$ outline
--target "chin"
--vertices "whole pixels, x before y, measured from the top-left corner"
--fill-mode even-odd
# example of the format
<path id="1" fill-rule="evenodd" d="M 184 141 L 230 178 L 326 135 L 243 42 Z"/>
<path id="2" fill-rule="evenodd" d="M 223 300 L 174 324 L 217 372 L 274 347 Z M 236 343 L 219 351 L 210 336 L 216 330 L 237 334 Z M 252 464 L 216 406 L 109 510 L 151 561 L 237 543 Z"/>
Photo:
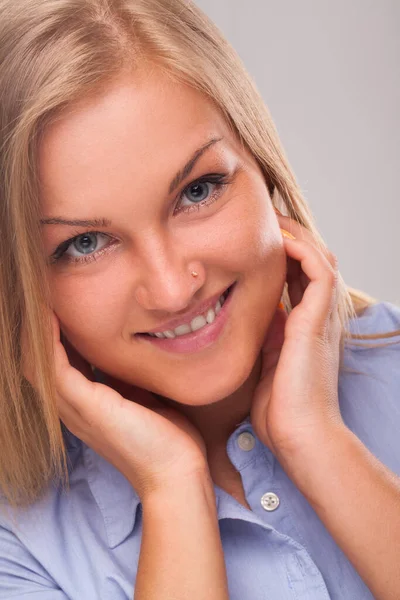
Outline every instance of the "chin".
<path id="1" fill-rule="evenodd" d="M 179 386 L 176 385 L 176 380 L 167 386 L 162 388 L 150 390 L 162 396 L 184 405 L 197 406 L 212 404 L 221 400 L 231 395 L 239 389 L 249 377 L 251 373 L 258 356 L 254 357 L 247 357 L 247 361 L 242 360 L 229 362 L 228 367 L 223 370 L 214 367 L 209 374 L 197 374 L 191 378 L 190 375 L 184 377 Z"/>

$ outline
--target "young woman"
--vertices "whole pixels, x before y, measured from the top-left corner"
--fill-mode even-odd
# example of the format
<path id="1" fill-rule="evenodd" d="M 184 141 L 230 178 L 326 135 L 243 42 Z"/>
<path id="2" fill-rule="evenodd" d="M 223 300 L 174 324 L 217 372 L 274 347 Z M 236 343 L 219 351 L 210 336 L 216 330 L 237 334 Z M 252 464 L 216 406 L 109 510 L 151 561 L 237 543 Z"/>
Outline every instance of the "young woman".
<path id="1" fill-rule="evenodd" d="M 400 536 L 400 407 L 399 403 L 400 307 L 377 301 L 345 285 L 334 256 L 323 242 L 283 152 L 268 111 L 240 60 L 217 29 L 194 4 L 181 0 L 2 0 L 0 5 L 1 165 L 0 269 L 1 443 L 0 598 L 54 600 L 264 599 L 398 599 Z"/>

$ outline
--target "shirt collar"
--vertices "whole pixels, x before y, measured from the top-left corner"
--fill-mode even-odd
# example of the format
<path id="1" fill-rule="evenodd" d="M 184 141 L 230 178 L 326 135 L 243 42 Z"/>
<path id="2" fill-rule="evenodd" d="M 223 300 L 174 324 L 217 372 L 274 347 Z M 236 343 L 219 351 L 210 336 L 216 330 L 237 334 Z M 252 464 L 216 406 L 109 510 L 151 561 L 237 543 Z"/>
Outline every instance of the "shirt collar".
<path id="1" fill-rule="evenodd" d="M 93 497 L 101 512 L 103 519 L 109 548 L 114 548 L 123 542 L 130 534 L 135 526 L 137 511 L 137 507 L 141 504 L 139 496 L 125 477 L 116 468 L 77 437 L 61 422 L 62 429 L 68 456 L 68 468 L 70 475 L 77 464 L 79 455 L 82 455 L 83 466 L 86 472 L 86 478 Z"/>
<path id="2" fill-rule="evenodd" d="M 73 436 L 80 444 L 83 456 L 83 461 L 87 476 L 87 480 L 92 494 L 102 514 L 107 538 L 108 547 L 112 549 L 122 543 L 134 530 L 138 513 L 138 507 L 142 505 L 140 498 L 128 480 L 115 467 L 82 441 Z M 219 509 L 219 505 L 222 497 L 228 494 L 214 484 L 216 499 L 217 513 Z M 251 421 L 248 415 L 237 428 L 241 429 Z"/>
<path id="3" fill-rule="evenodd" d="M 68 453 L 72 457 L 82 452 L 84 467 L 86 471 L 88 484 L 102 515 L 106 532 L 108 547 L 112 549 L 122 543 L 132 532 L 135 526 L 138 512 L 138 508 L 141 503 L 140 497 L 122 473 L 66 428 L 62 422 L 62 427 Z M 219 489 L 216 485 L 217 509 L 219 502 Z M 243 425 L 251 420 L 248 415 L 240 425 Z M 96 381 L 100 379 L 95 372 Z M 73 465 L 77 458 L 72 458 Z"/>
<path id="4" fill-rule="evenodd" d="M 102 514 L 107 537 L 108 547 L 114 548 L 123 542 L 131 533 L 135 526 L 138 507 L 141 503 L 140 498 L 130 483 L 119 470 L 92 449 L 82 442 L 84 464 L 86 468 L 88 484 L 95 500 Z"/>
<path id="5" fill-rule="evenodd" d="M 103 516 L 109 548 L 114 548 L 123 542 L 131 533 L 135 526 L 138 513 L 138 508 L 141 503 L 140 497 L 129 482 L 120 471 L 85 444 L 81 442 L 89 486 Z M 219 504 L 221 490 L 215 485 L 217 508 Z M 250 415 L 237 427 L 250 423 Z"/>

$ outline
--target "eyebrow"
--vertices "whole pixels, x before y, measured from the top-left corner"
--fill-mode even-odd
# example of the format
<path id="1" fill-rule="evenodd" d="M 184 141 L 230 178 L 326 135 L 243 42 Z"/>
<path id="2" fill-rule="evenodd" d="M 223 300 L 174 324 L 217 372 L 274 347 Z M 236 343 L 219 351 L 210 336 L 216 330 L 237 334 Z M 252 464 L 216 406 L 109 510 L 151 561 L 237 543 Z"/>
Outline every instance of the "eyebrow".
<path id="1" fill-rule="evenodd" d="M 195 165 L 202 155 L 212 146 L 223 139 L 223 137 L 218 138 L 213 138 L 198 149 L 195 152 L 183 168 L 179 170 L 172 180 L 169 187 L 169 195 L 186 179 L 193 169 Z M 40 219 L 40 224 L 44 225 L 46 224 L 53 225 L 57 224 L 66 225 L 88 227 L 108 227 L 112 225 L 112 222 L 108 219 L 78 220 L 72 220 L 59 217 L 55 217 L 53 218 L 48 218 Z"/>

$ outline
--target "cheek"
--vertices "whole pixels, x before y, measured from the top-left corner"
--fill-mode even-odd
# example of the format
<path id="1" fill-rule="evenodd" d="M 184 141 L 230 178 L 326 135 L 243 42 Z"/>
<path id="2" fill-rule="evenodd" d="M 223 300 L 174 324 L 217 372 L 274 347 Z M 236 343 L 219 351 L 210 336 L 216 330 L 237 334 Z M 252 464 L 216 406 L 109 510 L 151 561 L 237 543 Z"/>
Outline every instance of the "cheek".
<path id="1" fill-rule="evenodd" d="M 91 341 L 95 340 L 96 346 L 102 341 L 106 342 L 121 331 L 126 317 L 125 307 L 129 306 L 128 295 L 128 290 L 124 290 L 123 282 L 124 278 L 118 276 L 114 268 L 108 271 L 93 277 L 83 276 L 81 281 L 74 277 L 54 279 L 51 285 L 52 295 L 52 306 L 60 321 L 61 328 L 69 340 L 78 348 L 89 348 Z"/>
<path id="2" fill-rule="evenodd" d="M 275 306 L 281 296 L 286 276 L 286 256 L 282 240 L 279 224 L 266 198 L 264 189 L 260 184 L 259 188 L 255 185 L 252 189 L 248 189 L 238 199 L 230 216 L 230 227 L 226 230 L 221 228 L 222 233 L 220 243 L 225 249 L 225 255 L 230 256 L 232 261 L 232 266 L 243 279 L 246 302 L 250 310 L 257 314 L 266 308 L 271 307 Z"/>
<path id="3" fill-rule="evenodd" d="M 259 197 L 249 194 L 242 194 L 234 200 L 234 207 L 230 206 L 230 210 L 222 211 L 208 232 L 208 246 L 213 249 L 210 253 L 225 261 L 227 266 L 231 266 L 239 271 L 245 271 L 257 269 L 263 265 L 275 255 L 280 253 L 278 249 L 281 245 L 279 229 L 276 219 L 271 219 L 268 214 L 265 196 Z"/>

